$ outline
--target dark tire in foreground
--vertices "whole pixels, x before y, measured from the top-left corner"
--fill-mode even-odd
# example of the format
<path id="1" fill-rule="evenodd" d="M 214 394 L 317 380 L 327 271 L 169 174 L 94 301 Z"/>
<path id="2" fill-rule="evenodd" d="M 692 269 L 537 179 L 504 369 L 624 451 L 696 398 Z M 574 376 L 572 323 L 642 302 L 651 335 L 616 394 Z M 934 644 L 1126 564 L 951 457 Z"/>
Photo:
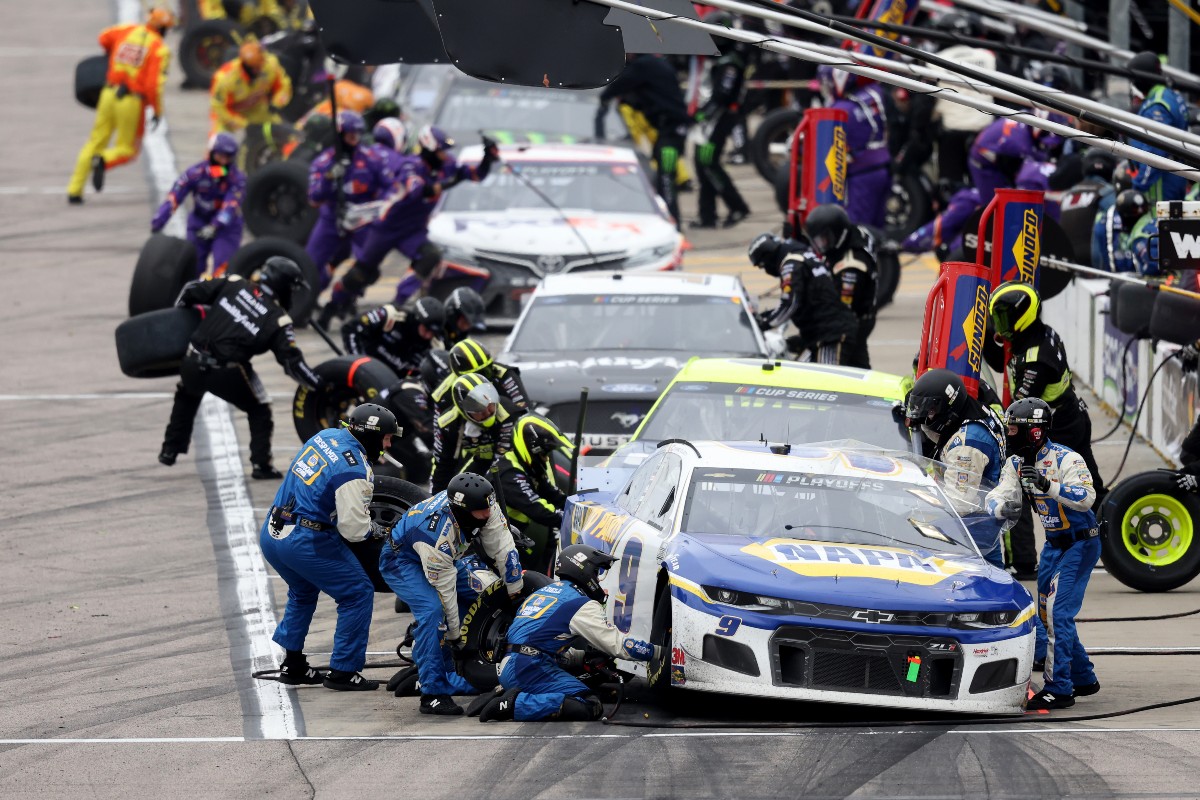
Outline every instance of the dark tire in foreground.
<path id="1" fill-rule="evenodd" d="M 107 82 L 108 56 L 104 54 L 99 54 L 82 59 L 76 66 L 74 91 L 77 101 L 86 107 L 96 109 L 100 95 Z"/>
<path id="2" fill-rule="evenodd" d="M 243 205 L 243 216 L 247 227 L 256 237 L 277 236 L 304 245 L 316 222 L 317 210 L 308 202 L 308 165 L 297 161 L 287 160 L 268 163 L 248 177 Z"/>
<path id="3" fill-rule="evenodd" d="M 378 402 L 380 392 L 400 382 L 394 372 L 383 363 L 365 356 L 337 356 L 314 367 L 317 374 L 338 387 L 331 392 L 315 390 L 305 386 L 298 386 L 292 405 L 294 426 L 301 441 L 305 441 L 323 429 L 336 427 L 352 407 L 364 402 Z"/>
<path id="4" fill-rule="evenodd" d="M 394 478 L 374 476 L 374 490 L 370 510 L 372 521 L 388 530 L 411 508 L 429 497 L 429 493 L 409 482 Z M 376 593 L 394 593 L 380 574 L 379 559 L 382 547 L 387 545 L 385 539 L 369 538 L 361 542 L 345 542 L 371 579 Z"/>
<path id="5" fill-rule="evenodd" d="M 196 276 L 196 252 L 194 246 L 186 240 L 156 232 L 146 241 L 139 255 L 131 282 L 128 306 L 129 315 L 132 317 L 149 312 L 172 307 L 184 286 Z"/>
<path id="6" fill-rule="evenodd" d="M 201 321 L 201 313 L 193 308 L 167 308 L 135 316 L 123 322 L 116 328 L 115 337 L 118 359 L 122 373 L 132 378 L 152 378 L 176 375 L 190 339 Z"/>
<path id="7" fill-rule="evenodd" d="M 647 666 L 647 683 L 654 694 L 660 701 L 668 701 L 678 694 L 672 685 L 671 673 L 672 669 L 671 657 L 672 649 L 672 622 L 671 597 L 669 586 L 665 586 L 657 599 L 652 621 L 651 636 L 651 644 L 657 647 Z"/>
<path id="8" fill-rule="evenodd" d="M 780 171 L 786 173 L 790 157 L 790 145 L 793 134 L 804 113 L 797 109 L 786 107 L 772 110 L 763 117 L 749 143 L 752 162 L 759 174 L 773 186 Z"/>
<path id="9" fill-rule="evenodd" d="M 1104 567 L 1111 575 L 1126 586 L 1144 592 L 1163 592 L 1178 588 L 1192 581 L 1200 572 L 1200 544 L 1196 537 L 1196 525 L 1200 518 L 1200 498 L 1175 486 L 1177 473 L 1168 470 L 1139 473 L 1119 483 L 1107 495 L 1101 509 L 1101 524 Z"/>

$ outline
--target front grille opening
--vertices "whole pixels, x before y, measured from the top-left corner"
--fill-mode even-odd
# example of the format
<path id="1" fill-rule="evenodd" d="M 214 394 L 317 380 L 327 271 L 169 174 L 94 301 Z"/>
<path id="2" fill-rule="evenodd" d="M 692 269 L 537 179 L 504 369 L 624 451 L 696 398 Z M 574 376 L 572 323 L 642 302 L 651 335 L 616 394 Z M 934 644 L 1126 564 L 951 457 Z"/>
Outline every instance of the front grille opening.
<path id="1" fill-rule="evenodd" d="M 817 650 L 814 655 L 813 686 L 830 688 L 879 692 L 901 692 L 902 688 L 886 655 L 823 651 Z"/>
<path id="2" fill-rule="evenodd" d="M 778 649 L 779 679 L 782 684 L 798 686 L 807 686 L 806 663 L 806 651 L 800 648 L 789 646 L 785 644 L 781 644 Z"/>
<path id="3" fill-rule="evenodd" d="M 752 649 L 744 644 L 710 634 L 706 634 L 703 640 L 702 651 L 702 659 L 706 662 L 743 674 L 753 677 L 759 677 L 760 669 Z M 803 678 L 803 664 L 801 663 L 801 681 Z"/>
<path id="4" fill-rule="evenodd" d="M 1013 658 L 988 663 L 979 667 L 974 676 L 969 690 L 972 694 L 998 690 L 1016 685 L 1017 659 Z"/>
<path id="5" fill-rule="evenodd" d="M 929 665 L 928 680 L 928 696 L 935 697 L 947 697 L 951 695 L 956 660 L 947 658 L 939 658 L 931 661 Z"/>

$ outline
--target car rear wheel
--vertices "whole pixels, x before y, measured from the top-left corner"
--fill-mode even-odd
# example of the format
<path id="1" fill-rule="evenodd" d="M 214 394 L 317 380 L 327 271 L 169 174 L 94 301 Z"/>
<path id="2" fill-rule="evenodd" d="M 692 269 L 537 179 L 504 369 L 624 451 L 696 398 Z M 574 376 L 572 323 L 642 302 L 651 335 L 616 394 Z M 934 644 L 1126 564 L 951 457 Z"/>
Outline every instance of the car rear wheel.
<path id="1" fill-rule="evenodd" d="M 413 506 L 430 497 L 429 493 L 409 482 L 390 477 L 374 476 L 372 501 L 369 508 L 372 522 L 389 531 Z M 388 540 L 384 539 L 369 538 L 360 542 L 345 542 L 365 570 L 377 593 L 393 593 L 392 589 L 383 578 L 379 569 L 380 552 Z"/>
<path id="2" fill-rule="evenodd" d="M 651 631 L 651 644 L 656 647 L 647 667 L 647 681 L 652 692 L 659 700 L 666 701 L 678 694 L 671 682 L 672 618 L 670 589 L 665 585 L 656 602 Z"/>

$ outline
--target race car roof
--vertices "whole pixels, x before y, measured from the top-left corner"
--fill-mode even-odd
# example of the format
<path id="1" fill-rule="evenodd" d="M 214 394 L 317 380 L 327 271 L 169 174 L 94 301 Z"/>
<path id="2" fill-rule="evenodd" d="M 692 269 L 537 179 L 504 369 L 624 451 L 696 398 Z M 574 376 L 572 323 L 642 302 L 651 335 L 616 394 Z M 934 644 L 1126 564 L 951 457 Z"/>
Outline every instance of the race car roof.
<path id="1" fill-rule="evenodd" d="M 636 153 L 628 147 L 588 144 L 545 143 L 547 144 L 524 144 L 502 145 L 499 148 L 501 160 L 514 163 L 561 162 L 572 163 L 587 162 L 637 165 L 638 161 Z M 461 148 L 458 160 L 462 162 L 480 162 L 483 154 L 482 145 L 475 144 Z"/>
<path id="2" fill-rule="evenodd" d="M 818 389 L 824 391 L 877 397 L 890 400 L 902 400 L 904 395 L 901 376 L 880 371 L 788 361 L 744 358 L 693 358 L 677 374 L 671 385 L 682 382 L 721 383 L 794 389 Z"/>
<path id="3" fill-rule="evenodd" d="M 793 445 L 787 453 L 776 453 L 766 444 L 753 442 L 733 443 L 699 441 L 690 443 L 695 449 L 684 443 L 665 445 L 692 463 L 694 478 L 703 478 L 707 472 L 716 478 L 730 476 L 719 473 L 721 469 L 761 470 L 764 483 L 777 474 L 804 473 L 846 477 L 860 477 L 917 484 L 933 484 L 932 479 L 924 473 L 918 464 L 903 458 L 897 458 L 864 444 L 862 448 L 813 445 Z"/>
<path id="4" fill-rule="evenodd" d="M 672 272 L 650 273 L 636 273 L 620 271 L 588 271 L 545 276 L 537 289 L 537 296 L 584 295 L 692 295 L 740 298 L 744 293 L 738 277 L 730 275 Z"/>

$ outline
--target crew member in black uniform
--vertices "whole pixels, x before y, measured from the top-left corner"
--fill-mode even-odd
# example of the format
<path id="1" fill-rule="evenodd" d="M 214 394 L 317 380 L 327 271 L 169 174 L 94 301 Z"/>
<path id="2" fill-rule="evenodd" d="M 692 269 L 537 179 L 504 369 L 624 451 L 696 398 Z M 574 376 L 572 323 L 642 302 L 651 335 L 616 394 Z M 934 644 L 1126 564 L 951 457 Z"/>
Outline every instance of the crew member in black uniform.
<path id="1" fill-rule="evenodd" d="M 696 114 L 695 118 L 706 140 L 695 148 L 696 172 L 699 176 L 698 219 L 691 223 L 692 228 L 717 228 L 717 195 L 724 203 L 729 213 L 721 225 L 726 228 L 734 226 L 750 215 L 750 209 L 722 164 L 723 151 L 732 131 L 744 120 L 741 108 L 747 65 L 740 44 L 727 39 L 718 39 L 721 57 L 713 62 L 709 74 L 712 91 L 709 101 Z M 715 12 L 706 16 L 705 21 L 710 24 L 718 24 L 728 28 L 733 26 L 733 16 L 724 12 Z"/>
<path id="2" fill-rule="evenodd" d="M 603 119 L 609 103 L 618 98 L 641 111 L 648 121 L 657 131 L 652 157 L 656 164 L 655 188 L 666 204 L 678 227 L 680 218 L 676 189 L 676 170 L 678 160 L 684 152 L 686 136 L 691 122 L 678 77 L 668 62 L 661 56 L 646 54 L 630 55 L 626 67 L 602 92 L 596 120 L 597 134 L 603 134 Z"/>
<path id="3" fill-rule="evenodd" d="M 454 289 L 446 299 L 444 304 L 445 314 L 444 326 L 441 338 L 445 347 L 449 347 L 477 333 L 486 332 L 485 307 L 483 299 L 475 289 L 465 286 Z"/>
<path id="4" fill-rule="evenodd" d="M 773 233 L 763 233 L 754 239 L 748 249 L 749 261 L 780 280 L 782 297 L 776 309 L 759 313 L 758 320 L 763 329 L 775 328 L 791 320 L 799 330 L 799 335 L 787 338 L 788 347 L 795 353 L 810 350 L 817 363 L 846 365 L 846 359 L 854 346 L 858 324 L 851 307 L 841 301 L 839 290 L 828 267 L 813 254 L 807 242 L 783 239 Z"/>
<path id="5" fill-rule="evenodd" d="M 496 459 L 501 458 L 512 448 L 515 423 L 523 411 L 515 406 L 509 398 L 501 396 L 495 385 L 478 373 L 468 373 L 455 378 L 449 393 L 450 406 L 440 412 L 435 425 L 431 489 L 436 493 L 444 490 L 454 476 L 464 471 L 486 476 Z"/>
<path id="6" fill-rule="evenodd" d="M 508 520 L 535 543 L 533 552 L 521 555 L 525 568 L 545 574 L 554 554 L 550 532 L 561 527 L 566 496 L 555 483 L 551 454 L 557 450 L 570 457 L 574 446 L 551 421 L 539 415 L 528 413 L 517 419 L 513 435 L 513 448 L 496 461 L 500 492 Z"/>
<path id="7" fill-rule="evenodd" d="M 271 350 L 288 375 L 300 383 L 315 389 L 325 388 L 325 381 L 306 363 L 295 337 L 291 318 L 285 310 L 296 287 L 306 286 L 299 266 L 290 259 L 278 256 L 267 259 L 256 282 L 236 275 L 188 283 L 175 303 L 178 307 L 201 305 L 209 307 L 201 323 L 192 336 L 181 368 L 174 403 L 158 460 L 165 465 L 174 465 L 178 455 L 188 451 L 195 417 L 205 393 L 210 392 L 247 413 L 250 432 L 250 454 L 254 479 L 278 479 L 283 476 L 272 465 L 271 435 L 274 430 L 269 396 L 252 367 L 250 358 Z"/>
<path id="8" fill-rule="evenodd" d="M 423 297 L 400 311 L 390 303 L 362 315 L 343 327 L 342 335 L 347 353 L 367 355 L 386 363 L 400 378 L 415 376 L 423 359 L 431 350 L 444 325 L 444 308 L 441 301 L 432 297 Z"/>
<path id="9" fill-rule="evenodd" d="M 852 224 L 844 208 L 834 203 L 816 206 L 808 215 L 804 223 L 805 232 L 814 252 L 823 259 L 831 272 L 842 302 L 852 310 L 857 320 L 857 328 L 853 343 L 847 345 L 848 353 L 842 358 L 845 365 L 869 369 L 870 363 L 867 340 L 875 325 L 876 303 L 876 277 L 877 267 L 874 252 L 874 241 L 868 229 Z"/>

